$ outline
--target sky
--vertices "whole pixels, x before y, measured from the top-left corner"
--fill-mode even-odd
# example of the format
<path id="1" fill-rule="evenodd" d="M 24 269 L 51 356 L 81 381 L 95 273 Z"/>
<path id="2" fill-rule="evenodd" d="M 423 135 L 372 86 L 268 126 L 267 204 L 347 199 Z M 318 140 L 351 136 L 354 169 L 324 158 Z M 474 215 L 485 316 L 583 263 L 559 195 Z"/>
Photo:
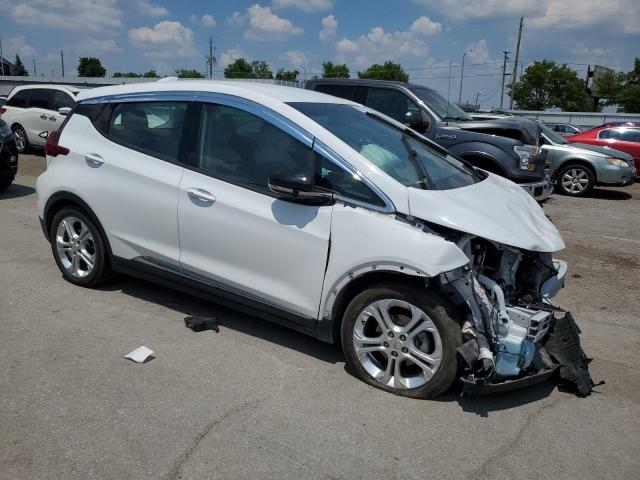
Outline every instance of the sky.
<path id="1" fill-rule="evenodd" d="M 324 61 L 347 62 L 353 76 L 370 65 L 388 60 L 401 63 L 410 75 L 410 81 L 430 86 L 453 100 L 458 100 L 462 57 L 466 51 L 462 100 L 474 102 L 477 96 L 483 108 L 499 105 L 503 51 L 514 57 L 519 19 L 525 16 L 518 73 L 534 60 L 548 59 L 569 64 L 583 79 L 588 64 L 597 64 L 625 71 L 631 69 L 635 56 L 640 56 L 640 0 L 373 0 L 365 1 L 343 0 L 192 0 L 0 0 L 0 35 L 4 57 L 12 60 L 18 52 L 31 74 L 35 60 L 38 75 L 60 75 L 60 50 L 64 51 L 66 75 L 74 75 L 79 56 L 95 56 L 101 59 L 108 75 L 116 71 L 142 72 L 153 69 L 162 74 L 170 74 L 177 69 L 188 68 L 206 72 L 210 36 L 214 40 L 217 61 L 213 77 L 222 77 L 225 66 L 239 57 L 267 61 L 274 72 L 279 68 L 296 69 L 306 78 L 319 74 Z M 514 63 L 508 62 L 506 72 L 511 73 Z"/>

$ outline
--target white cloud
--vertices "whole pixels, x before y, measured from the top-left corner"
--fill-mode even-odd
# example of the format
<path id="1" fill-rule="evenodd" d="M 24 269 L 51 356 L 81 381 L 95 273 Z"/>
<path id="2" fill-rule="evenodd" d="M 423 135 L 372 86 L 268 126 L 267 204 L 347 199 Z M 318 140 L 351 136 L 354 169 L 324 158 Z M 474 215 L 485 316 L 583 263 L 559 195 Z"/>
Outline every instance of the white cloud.
<path id="1" fill-rule="evenodd" d="M 284 53 L 281 57 L 281 59 L 287 61 L 293 68 L 299 69 L 306 65 L 309 59 L 308 55 L 302 51 L 296 50 L 292 50 Z"/>
<path id="2" fill-rule="evenodd" d="M 437 10 L 452 19 L 465 21 L 476 18 L 492 18 L 508 20 L 510 17 L 525 16 L 525 26 L 537 28 L 578 29 L 601 24 L 609 26 L 618 26 L 623 33 L 640 33 L 640 2 L 636 0 L 580 0 L 578 9 L 576 3 L 562 0 L 414 0 L 415 2 Z"/>
<path id="3" fill-rule="evenodd" d="M 482 39 L 477 42 L 467 45 L 465 50 L 467 53 L 466 57 L 468 64 L 479 64 L 488 63 L 497 60 L 491 57 L 486 39 Z"/>
<path id="4" fill-rule="evenodd" d="M 225 67 L 232 63 L 239 58 L 244 57 L 246 58 L 245 53 L 238 45 L 233 48 L 229 49 L 222 53 L 220 57 L 219 62 L 222 67 Z"/>
<path id="5" fill-rule="evenodd" d="M 440 23 L 431 21 L 427 16 L 422 16 L 415 20 L 411 25 L 409 30 L 412 34 L 426 36 L 436 35 L 442 32 L 442 26 Z"/>
<path id="6" fill-rule="evenodd" d="M 319 33 L 319 38 L 324 41 L 332 39 L 336 36 L 337 28 L 338 23 L 333 14 L 332 14 L 323 18 L 321 22 L 322 27 Z"/>
<path id="7" fill-rule="evenodd" d="M 130 30 L 128 35 L 131 42 L 140 47 L 145 49 L 143 55 L 150 58 L 164 59 L 195 56 L 197 53 L 193 45 L 193 31 L 189 28 L 184 27 L 180 22 L 174 21 L 161 21 L 152 28 L 146 27 L 142 27 Z"/>
<path id="8" fill-rule="evenodd" d="M 3 41 L 3 52 L 6 59 L 13 61 L 17 53 L 21 58 L 34 56 L 36 52 L 35 48 L 28 44 L 27 43 L 24 35 L 17 35 L 4 40 Z"/>
<path id="9" fill-rule="evenodd" d="M 203 26 L 208 27 L 213 27 L 217 24 L 213 16 L 208 14 L 206 14 L 201 17 L 201 22 Z"/>
<path id="10" fill-rule="evenodd" d="M 422 37 L 439 34 L 443 30 L 439 23 L 433 22 L 426 17 L 421 17 L 412 23 L 408 30 L 401 31 L 387 32 L 380 26 L 373 27 L 368 34 L 352 39 L 345 37 L 336 42 L 336 50 L 339 56 L 338 61 L 345 61 L 353 58 L 358 66 L 365 66 L 371 63 L 397 59 L 403 56 L 426 57 L 430 49 Z"/>
<path id="11" fill-rule="evenodd" d="M 72 50 L 76 55 L 83 56 L 94 56 L 98 54 L 112 54 L 121 52 L 122 50 L 113 39 L 106 39 L 102 40 L 98 39 L 85 39 L 77 42 L 71 47 L 65 47 L 65 50 Z"/>
<path id="12" fill-rule="evenodd" d="M 227 17 L 225 20 L 227 24 L 234 26 L 240 26 L 245 24 L 246 20 L 246 15 L 244 15 L 238 11 L 234 11 L 231 16 Z"/>
<path id="13" fill-rule="evenodd" d="M 19 3 L 7 1 L 0 1 L 0 10 L 8 12 L 9 16 L 17 23 L 23 25 L 35 25 L 39 27 L 45 27 L 58 28 L 64 30 L 79 30 L 95 32 L 119 30 L 122 26 L 122 12 L 117 4 L 117 0 L 104 0 L 97 2 L 90 0 L 26 0 Z"/>
<path id="14" fill-rule="evenodd" d="M 280 8 L 295 8 L 305 12 L 310 12 L 331 10 L 333 7 L 333 0 L 272 0 L 272 6 L 277 9 Z"/>
<path id="15" fill-rule="evenodd" d="M 249 29 L 244 33 L 244 38 L 248 40 L 263 41 L 285 40 L 292 36 L 303 34 L 303 29 L 294 25 L 290 20 L 282 18 L 272 12 L 270 7 L 263 7 L 258 4 L 255 4 L 247 9 L 249 24 Z"/>
<path id="16" fill-rule="evenodd" d="M 152 17 L 159 17 L 166 16 L 170 14 L 168 10 L 164 6 L 152 4 L 149 0 L 139 0 L 137 4 L 139 12 L 145 16 Z"/>

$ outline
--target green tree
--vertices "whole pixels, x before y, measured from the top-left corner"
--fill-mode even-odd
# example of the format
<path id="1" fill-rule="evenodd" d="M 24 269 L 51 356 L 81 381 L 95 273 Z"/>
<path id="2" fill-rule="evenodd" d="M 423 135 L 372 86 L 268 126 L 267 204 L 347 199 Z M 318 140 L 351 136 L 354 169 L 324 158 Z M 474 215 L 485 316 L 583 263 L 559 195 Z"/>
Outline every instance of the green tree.
<path id="1" fill-rule="evenodd" d="M 254 75 L 253 78 L 264 79 L 273 79 L 274 77 L 272 72 L 269 66 L 265 61 L 261 60 L 257 60 L 252 62 L 251 67 L 252 65 L 252 70 Z"/>
<path id="2" fill-rule="evenodd" d="M 253 69 L 251 64 L 248 63 L 247 60 L 241 57 L 237 59 L 233 62 L 228 65 L 224 70 L 224 74 L 225 78 L 255 78 Z"/>
<path id="3" fill-rule="evenodd" d="M 112 76 L 115 78 L 138 78 L 142 76 L 141 74 L 133 72 L 124 72 L 126 73 L 120 72 L 115 72 Z"/>
<path id="4" fill-rule="evenodd" d="M 102 66 L 101 62 L 98 58 L 92 57 L 80 57 L 79 62 L 78 69 L 77 67 L 78 76 L 83 77 L 104 77 L 106 73 L 106 69 Z"/>
<path id="5" fill-rule="evenodd" d="M 591 109 L 591 101 L 585 90 L 585 82 L 577 77 L 577 73 L 565 64 L 560 65 L 552 61 L 544 60 L 530 65 L 520 79 L 512 88 L 512 93 L 518 109 L 533 110 L 545 110 L 551 108 L 559 108 L 564 111 L 583 111 Z"/>
<path id="6" fill-rule="evenodd" d="M 297 70 L 289 71 L 291 70 L 284 70 L 284 68 L 280 68 L 277 72 L 275 78 L 276 80 L 291 81 L 295 81 L 299 75 L 299 71 Z"/>
<path id="7" fill-rule="evenodd" d="M 602 105 L 619 105 L 625 113 L 635 113 L 640 112 L 640 58 L 635 58 L 634 67 L 629 73 L 617 72 L 607 72 L 598 77 L 594 85 L 597 96 L 603 99 Z"/>
<path id="8" fill-rule="evenodd" d="M 28 76 L 29 74 L 21 60 L 19 56 L 16 54 L 15 60 L 13 68 L 12 73 L 15 76 Z"/>
<path id="9" fill-rule="evenodd" d="M 180 69 L 175 72 L 179 79 L 180 78 L 205 78 L 205 75 L 194 69 Z"/>
<path id="10" fill-rule="evenodd" d="M 363 79 L 392 80 L 395 81 L 408 82 L 410 76 L 402 69 L 401 65 L 387 60 L 383 65 L 378 64 L 374 64 L 366 70 L 362 72 L 358 72 L 358 78 Z"/>
<path id="11" fill-rule="evenodd" d="M 153 69 L 142 74 L 142 77 L 147 78 L 159 78 L 159 76 L 155 70 Z"/>
<path id="12" fill-rule="evenodd" d="M 350 78 L 350 73 L 349 69 L 346 64 L 334 64 L 329 61 L 322 63 L 323 70 L 322 74 L 322 78 Z"/>

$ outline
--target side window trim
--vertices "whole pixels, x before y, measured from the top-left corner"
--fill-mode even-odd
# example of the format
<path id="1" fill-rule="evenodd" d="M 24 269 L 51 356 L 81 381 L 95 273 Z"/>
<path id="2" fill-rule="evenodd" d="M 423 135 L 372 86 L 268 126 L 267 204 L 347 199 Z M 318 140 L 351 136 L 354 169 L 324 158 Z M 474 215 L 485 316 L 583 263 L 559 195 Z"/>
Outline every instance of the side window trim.
<path id="1" fill-rule="evenodd" d="M 363 175 L 355 168 L 318 139 L 314 137 L 313 150 L 350 174 L 356 176 L 377 196 L 381 199 L 385 206 L 383 207 L 359 201 L 352 198 L 337 194 L 333 194 L 335 198 L 343 202 L 386 213 L 392 213 L 396 211 L 395 207 L 391 201 L 379 188 Z"/>

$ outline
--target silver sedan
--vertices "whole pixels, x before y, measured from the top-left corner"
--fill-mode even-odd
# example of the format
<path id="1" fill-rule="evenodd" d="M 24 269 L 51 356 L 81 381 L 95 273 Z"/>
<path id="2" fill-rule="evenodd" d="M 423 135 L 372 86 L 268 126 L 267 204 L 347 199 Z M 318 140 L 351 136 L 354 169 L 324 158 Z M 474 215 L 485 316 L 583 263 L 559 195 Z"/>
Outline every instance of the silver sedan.
<path id="1" fill-rule="evenodd" d="M 633 184 L 637 174 L 632 157 L 624 152 L 609 148 L 577 143 L 569 143 L 565 138 L 543 125 L 543 147 L 547 152 L 548 174 L 555 183 L 557 189 L 560 193 L 572 196 L 583 196 L 587 194 L 596 186 L 616 186 L 621 187 Z"/>

